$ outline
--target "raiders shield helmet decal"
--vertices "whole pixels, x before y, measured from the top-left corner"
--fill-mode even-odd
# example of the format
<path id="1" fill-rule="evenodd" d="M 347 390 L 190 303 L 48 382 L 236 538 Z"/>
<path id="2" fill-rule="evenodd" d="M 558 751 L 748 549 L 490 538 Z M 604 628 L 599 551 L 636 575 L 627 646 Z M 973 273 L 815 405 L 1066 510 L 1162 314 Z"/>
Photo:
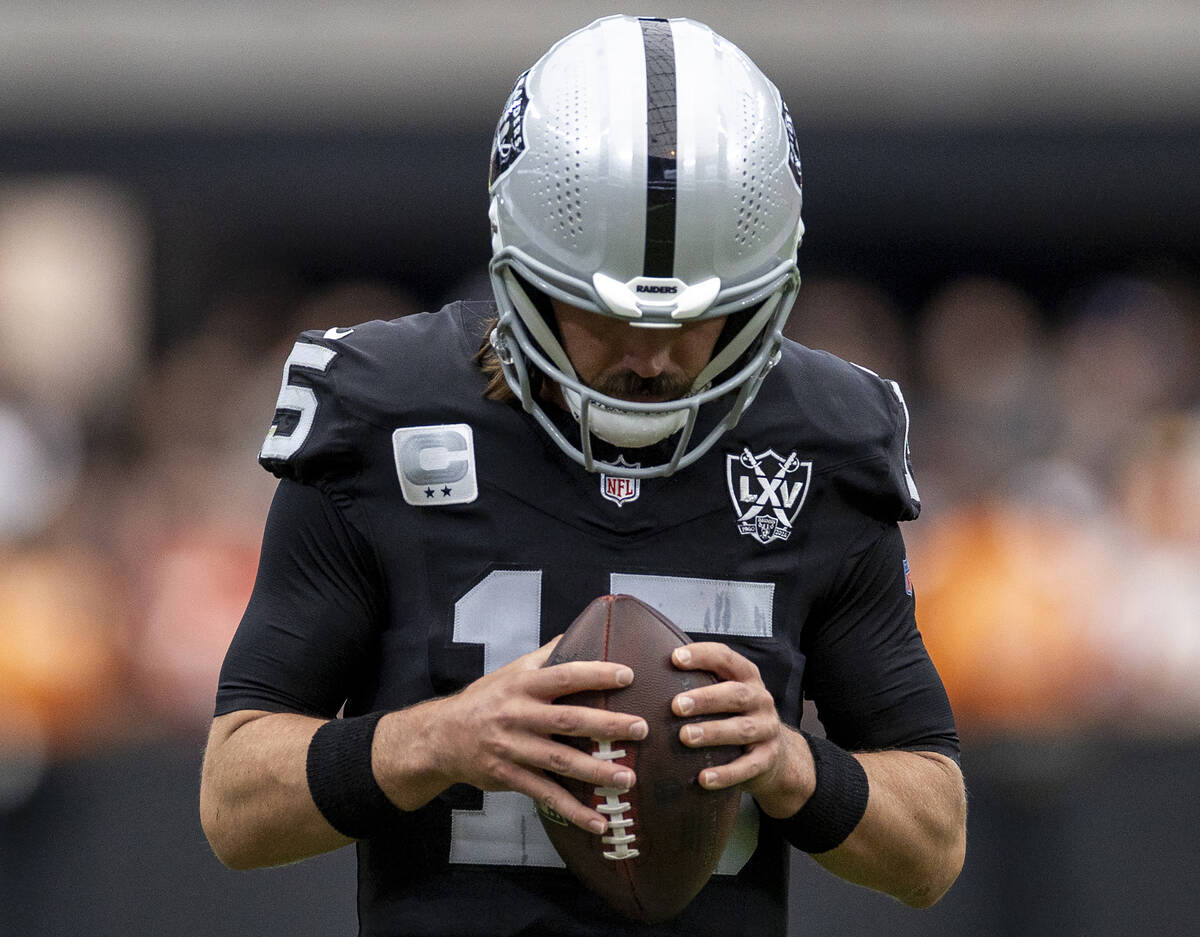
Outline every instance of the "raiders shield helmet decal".
<path id="1" fill-rule="evenodd" d="M 806 498 L 811 480 L 812 461 L 800 461 L 795 451 L 783 457 L 771 449 L 754 455 L 746 447 L 739 455 L 726 455 L 727 488 L 736 512 L 739 533 L 754 538 L 764 545 L 776 540 L 785 541 L 790 537 L 794 522 Z"/>
<path id="2" fill-rule="evenodd" d="M 519 76 L 507 102 L 498 124 L 492 146 L 488 184 L 490 189 L 525 150 L 524 125 L 524 114 L 529 102 L 526 90 L 526 82 L 528 71 Z"/>

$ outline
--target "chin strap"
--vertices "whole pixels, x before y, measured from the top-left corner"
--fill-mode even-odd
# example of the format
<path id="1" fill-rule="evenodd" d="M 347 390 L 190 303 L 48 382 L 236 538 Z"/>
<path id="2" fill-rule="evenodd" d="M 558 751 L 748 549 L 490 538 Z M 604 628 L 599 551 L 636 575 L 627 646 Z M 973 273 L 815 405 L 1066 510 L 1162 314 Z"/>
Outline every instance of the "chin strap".
<path id="1" fill-rule="evenodd" d="M 609 408 L 593 401 L 588 407 L 586 416 L 581 416 L 582 400 L 580 394 L 566 387 L 562 387 L 563 395 L 574 417 L 586 431 L 613 445 L 621 447 L 639 448 L 657 443 L 681 429 L 687 421 L 689 410 L 685 408 L 657 413 L 636 413 Z"/>

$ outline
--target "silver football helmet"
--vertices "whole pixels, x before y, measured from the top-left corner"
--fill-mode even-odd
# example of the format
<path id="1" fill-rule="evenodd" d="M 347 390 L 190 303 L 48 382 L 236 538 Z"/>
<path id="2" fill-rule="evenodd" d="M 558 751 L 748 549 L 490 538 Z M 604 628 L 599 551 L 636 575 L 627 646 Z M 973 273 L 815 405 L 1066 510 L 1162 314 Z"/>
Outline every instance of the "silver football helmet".
<path id="1" fill-rule="evenodd" d="M 559 41 L 517 81 L 498 124 L 489 176 L 492 249 L 490 276 L 500 315 L 491 340 L 509 387 L 560 447 L 588 470 L 629 477 L 665 476 L 695 461 L 741 418 L 779 354 L 783 326 L 800 283 L 795 256 L 803 233 L 801 171 L 791 119 L 777 89 L 740 49 L 702 24 L 686 19 L 657 19 L 618 15 L 605 17 Z M 561 343 L 545 296 L 641 328 L 671 328 L 702 319 L 730 317 L 714 355 L 685 397 L 661 402 L 631 402 L 600 393 L 580 381 Z M 592 436 L 626 449 L 647 446 L 679 434 L 664 462 L 634 467 L 595 458 Z M 544 410 L 533 368 L 559 385 L 580 429 L 578 442 L 569 440 Z M 726 410 L 703 438 L 692 438 L 700 408 L 724 397 Z"/>

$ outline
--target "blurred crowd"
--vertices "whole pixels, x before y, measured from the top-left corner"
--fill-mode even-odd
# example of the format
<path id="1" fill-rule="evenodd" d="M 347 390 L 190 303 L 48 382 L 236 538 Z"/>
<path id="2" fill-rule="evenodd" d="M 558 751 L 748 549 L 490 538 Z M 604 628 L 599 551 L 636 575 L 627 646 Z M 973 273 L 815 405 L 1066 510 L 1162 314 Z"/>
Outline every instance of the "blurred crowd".
<path id="1" fill-rule="evenodd" d="M 912 412 L 912 458 L 926 513 L 905 530 L 922 632 L 949 689 L 966 743 L 997 736 L 1105 731 L 1194 738 L 1200 731 L 1200 284 L 1184 277 L 1115 274 L 1084 283 L 1051 305 L 1002 280 L 973 277 L 946 284 L 917 308 L 906 308 L 867 281 L 807 280 L 788 327 L 790 336 L 900 381 Z M 21 800 L 48 761 L 99 746 L 164 735 L 201 737 L 209 721 L 219 664 L 253 585 L 261 530 L 275 481 L 254 462 L 278 392 L 282 364 L 298 331 L 415 313 L 419 304 L 389 283 L 348 283 L 302 296 L 270 289 L 231 289 L 194 328 L 155 348 L 150 337 L 148 237 L 122 197 L 99 184 L 0 191 L 0 320 L 8 346 L 0 378 L 0 805 Z M 456 298 L 481 298 L 486 280 L 466 278 Z"/>
<path id="2" fill-rule="evenodd" d="M 822 283 L 807 285 L 790 323 L 794 337 L 811 346 L 823 347 L 902 381 L 912 410 L 912 456 L 926 513 L 906 530 L 921 630 L 948 687 L 965 741 L 990 735 L 1097 731 L 1200 736 L 1200 286 L 1187 278 L 1111 275 L 1081 285 L 1054 308 L 1044 308 L 1011 282 L 975 277 L 947 284 L 909 317 L 868 284 Z"/>

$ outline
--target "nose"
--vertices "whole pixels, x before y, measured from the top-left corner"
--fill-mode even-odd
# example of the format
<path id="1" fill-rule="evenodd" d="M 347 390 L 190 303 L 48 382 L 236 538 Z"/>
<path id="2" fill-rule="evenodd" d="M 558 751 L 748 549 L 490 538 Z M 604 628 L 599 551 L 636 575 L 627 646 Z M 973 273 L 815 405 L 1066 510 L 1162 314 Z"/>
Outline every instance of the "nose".
<path id="1" fill-rule="evenodd" d="M 643 378 L 650 378 L 658 376 L 668 370 L 671 363 L 671 352 L 680 330 L 676 329 L 653 328 L 641 327 L 623 324 L 620 330 L 621 334 L 619 343 L 620 365 Z"/>

